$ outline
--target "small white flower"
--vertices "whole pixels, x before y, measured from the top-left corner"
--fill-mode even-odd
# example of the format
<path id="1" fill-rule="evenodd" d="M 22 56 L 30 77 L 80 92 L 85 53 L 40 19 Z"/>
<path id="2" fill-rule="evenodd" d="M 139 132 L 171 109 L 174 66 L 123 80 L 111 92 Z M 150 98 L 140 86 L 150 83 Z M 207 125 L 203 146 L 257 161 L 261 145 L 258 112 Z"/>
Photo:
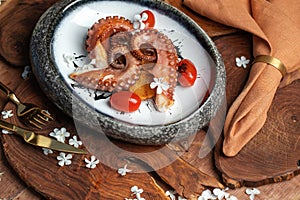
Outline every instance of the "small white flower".
<path id="1" fill-rule="evenodd" d="M 76 61 L 76 59 L 74 55 L 71 55 L 63 54 L 64 61 L 66 62 L 68 67 L 74 67 L 74 63 L 72 62 Z"/>
<path id="2" fill-rule="evenodd" d="M 153 80 L 155 81 L 150 83 L 150 88 L 152 89 L 157 88 L 156 91 L 157 94 L 162 94 L 163 91 L 167 91 L 169 88 L 169 84 L 167 82 L 163 82 L 163 78 L 154 78 Z"/>
<path id="3" fill-rule="evenodd" d="M 148 19 L 148 15 L 147 13 L 143 13 L 142 16 L 139 14 L 135 15 L 134 17 L 133 28 L 135 29 L 139 29 L 141 30 L 145 29 L 146 26 L 145 23 L 142 22 L 145 21 Z"/>
<path id="4" fill-rule="evenodd" d="M 62 127 L 61 129 L 55 128 L 49 135 L 55 138 L 59 141 L 63 143 L 65 142 L 65 138 L 70 136 L 70 133 L 66 131 L 66 128 Z"/>
<path id="5" fill-rule="evenodd" d="M 9 111 L 3 111 L 1 112 L 3 120 L 4 119 L 5 119 L 9 118 L 13 116 L 12 110 L 7 110 Z"/>
<path id="6" fill-rule="evenodd" d="M 70 165 L 72 163 L 71 158 L 72 160 L 72 156 L 71 154 L 67 154 L 67 156 L 65 153 L 61 152 L 59 155 L 58 157 L 57 155 L 57 158 L 58 162 L 59 160 L 58 165 L 62 166 L 66 165 Z"/>
<path id="7" fill-rule="evenodd" d="M 131 172 L 133 170 L 127 169 L 127 164 L 124 164 L 126 165 L 122 168 L 120 168 L 119 167 L 118 172 L 121 176 L 125 176 L 127 172 Z"/>
<path id="8" fill-rule="evenodd" d="M 135 195 L 137 200 L 145 200 L 145 199 L 141 197 L 142 192 L 143 194 L 143 189 L 140 189 L 136 186 L 135 186 L 131 187 L 132 196 L 133 195 Z"/>
<path id="9" fill-rule="evenodd" d="M 229 188 L 222 189 L 222 190 L 218 188 L 216 188 L 213 190 L 213 194 L 217 197 L 218 200 L 222 200 L 224 197 L 225 199 L 229 198 L 230 194 L 226 192 L 228 189 Z"/>
<path id="10" fill-rule="evenodd" d="M 2 128 L 2 133 L 5 134 L 11 134 L 13 133 L 7 130 L 3 129 Z"/>
<path id="11" fill-rule="evenodd" d="M 218 198 L 208 189 L 206 190 L 205 190 L 200 194 L 202 195 L 198 197 L 198 200 L 214 200 Z"/>
<path id="12" fill-rule="evenodd" d="M 69 139 L 69 144 L 75 147 L 76 148 L 78 148 L 81 144 L 82 146 L 82 141 L 78 141 L 77 136 L 73 136 L 73 138 Z"/>
<path id="13" fill-rule="evenodd" d="M 31 68 L 30 66 L 26 66 L 25 65 L 24 70 L 22 73 L 22 75 L 21 75 L 24 80 L 29 78 L 30 74 L 32 73 Z"/>
<path id="14" fill-rule="evenodd" d="M 175 194 L 177 194 L 176 191 L 166 191 L 165 194 L 167 196 L 172 200 L 176 200 Z"/>
<path id="15" fill-rule="evenodd" d="M 245 192 L 246 192 L 247 195 L 248 193 L 250 200 L 254 200 L 255 196 L 256 195 L 260 194 L 260 191 L 258 189 L 254 188 L 250 189 L 251 188 L 247 188 Z"/>
<path id="16" fill-rule="evenodd" d="M 98 159 L 97 160 L 95 156 L 91 156 L 91 160 L 89 160 L 86 158 L 85 157 L 86 167 L 92 169 L 96 167 L 96 166 L 100 161 Z"/>
<path id="17" fill-rule="evenodd" d="M 45 155 L 51 154 L 54 152 L 50 149 L 46 148 L 42 148 L 44 156 Z"/>
<path id="18" fill-rule="evenodd" d="M 247 67 L 247 63 L 248 65 L 250 61 L 248 58 L 247 60 L 245 56 L 241 56 L 240 58 L 236 57 L 236 64 L 239 68 L 240 67 L 246 68 Z"/>

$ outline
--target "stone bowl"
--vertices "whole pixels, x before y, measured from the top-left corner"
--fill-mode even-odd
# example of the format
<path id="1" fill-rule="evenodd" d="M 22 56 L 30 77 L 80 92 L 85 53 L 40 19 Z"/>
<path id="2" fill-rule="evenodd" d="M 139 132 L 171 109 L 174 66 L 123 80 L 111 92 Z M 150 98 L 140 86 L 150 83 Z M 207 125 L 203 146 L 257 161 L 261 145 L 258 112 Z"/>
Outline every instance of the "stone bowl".
<path id="1" fill-rule="evenodd" d="M 39 20 L 33 32 L 30 49 L 33 72 L 42 90 L 53 103 L 66 114 L 74 119 L 75 123 L 80 123 L 110 137 L 128 142 L 145 145 L 159 145 L 182 139 L 195 133 L 207 125 L 220 108 L 225 94 L 225 82 L 226 78 L 225 69 L 221 56 L 212 40 L 199 25 L 179 10 L 161 1 L 145 0 L 116 0 L 112 1 L 102 0 L 63 0 L 50 7 Z M 193 87 L 187 88 L 176 86 L 174 107 L 164 113 L 156 111 L 151 100 L 143 102 L 139 111 L 132 113 L 125 113 L 116 111 L 109 107 L 109 94 L 104 92 L 91 90 L 77 86 L 68 76 L 76 67 L 87 62 L 87 53 L 84 46 L 87 30 L 97 19 L 110 15 L 119 15 L 129 19 L 146 8 L 154 12 L 156 19 L 156 28 L 167 35 L 178 49 L 179 56 L 192 60 L 197 67 L 198 77 Z"/>

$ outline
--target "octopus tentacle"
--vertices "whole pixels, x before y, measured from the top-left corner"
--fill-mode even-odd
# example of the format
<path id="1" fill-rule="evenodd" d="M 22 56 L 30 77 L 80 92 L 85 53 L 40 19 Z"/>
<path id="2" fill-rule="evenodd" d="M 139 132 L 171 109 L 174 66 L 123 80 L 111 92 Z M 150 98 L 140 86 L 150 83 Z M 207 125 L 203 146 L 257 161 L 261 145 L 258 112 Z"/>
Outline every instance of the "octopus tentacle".
<path id="1" fill-rule="evenodd" d="M 101 43 L 102 42 L 105 43 L 109 42 L 109 38 L 114 34 L 120 32 L 133 30 L 133 25 L 131 21 L 123 17 L 113 16 L 107 16 L 109 17 L 99 19 L 88 31 L 88 33 L 86 41 L 86 49 L 88 52 L 92 51 L 96 44 L 99 39 Z M 104 44 L 105 48 L 107 49 L 108 44 Z"/>
<path id="2" fill-rule="evenodd" d="M 137 33 L 132 37 L 131 42 L 132 49 L 133 55 L 139 59 L 149 61 L 155 60 L 155 66 L 151 69 L 146 70 L 155 76 L 154 77 L 158 78 L 162 78 L 162 80 L 168 84 L 169 88 L 161 94 L 156 94 L 155 100 L 157 107 L 159 111 L 166 111 L 174 102 L 173 96 L 174 92 L 177 82 L 177 69 L 178 59 L 177 52 L 171 40 L 167 36 L 155 29 L 146 29 Z M 146 54 L 144 53 L 142 47 L 145 46 L 152 46 L 155 50 L 155 56 Z"/>
<path id="3" fill-rule="evenodd" d="M 96 68 L 92 70 L 84 71 L 78 71 L 71 74 L 70 77 L 71 78 L 83 86 L 91 89 L 107 91 L 111 92 L 114 91 L 124 90 L 128 90 L 130 86 L 136 83 L 139 78 L 141 74 L 141 69 L 142 69 L 140 61 L 134 58 L 126 46 L 119 46 L 114 48 L 111 52 L 109 58 L 114 59 L 119 56 L 124 57 L 124 62 L 120 62 L 117 67 L 111 64 L 105 69 Z"/>

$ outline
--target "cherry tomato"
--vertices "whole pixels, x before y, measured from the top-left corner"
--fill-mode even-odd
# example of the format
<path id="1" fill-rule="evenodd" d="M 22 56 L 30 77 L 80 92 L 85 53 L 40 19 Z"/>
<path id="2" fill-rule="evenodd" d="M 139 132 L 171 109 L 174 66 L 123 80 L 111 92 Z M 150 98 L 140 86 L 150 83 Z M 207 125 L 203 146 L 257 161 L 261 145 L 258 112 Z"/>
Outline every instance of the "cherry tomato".
<path id="1" fill-rule="evenodd" d="M 153 28 L 155 24 L 155 17 L 153 13 L 149 10 L 145 10 L 141 12 L 140 15 L 142 18 L 144 13 L 147 14 L 147 19 L 142 21 L 146 26 L 148 28 Z"/>
<path id="2" fill-rule="evenodd" d="M 186 59 L 182 59 L 178 64 L 178 73 L 179 71 L 178 82 L 184 87 L 188 87 L 193 86 L 194 83 L 197 77 L 197 71 L 195 66 L 190 60 Z"/>
<path id="3" fill-rule="evenodd" d="M 119 111 L 126 112 L 133 112 L 137 110 L 138 110 L 139 107 L 141 103 L 141 100 L 139 96 L 129 91 L 121 91 L 111 95 L 110 99 L 110 103 L 113 108 Z"/>

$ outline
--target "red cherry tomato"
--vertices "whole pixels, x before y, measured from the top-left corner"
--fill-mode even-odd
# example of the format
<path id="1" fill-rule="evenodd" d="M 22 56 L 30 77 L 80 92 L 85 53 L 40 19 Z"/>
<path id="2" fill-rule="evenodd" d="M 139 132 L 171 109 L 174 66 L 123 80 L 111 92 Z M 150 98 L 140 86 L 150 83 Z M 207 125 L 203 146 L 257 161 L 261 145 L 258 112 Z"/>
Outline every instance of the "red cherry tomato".
<path id="1" fill-rule="evenodd" d="M 195 66 L 190 60 L 186 59 L 182 59 L 178 64 L 178 73 L 179 71 L 178 82 L 184 87 L 188 87 L 193 86 L 194 83 L 197 77 L 197 71 Z"/>
<path id="2" fill-rule="evenodd" d="M 126 112 L 133 112 L 137 110 L 138 110 L 139 107 L 141 103 L 141 100 L 139 96 L 129 91 L 121 91 L 111 95 L 110 99 L 110 103 L 113 108 L 119 111 Z"/>
<path id="3" fill-rule="evenodd" d="M 147 14 L 148 18 L 147 16 L 147 19 L 142 21 L 146 26 L 148 28 L 153 28 L 155 24 L 155 17 L 153 13 L 149 10 L 145 10 L 141 12 L 140 15 L 142 18 L 143 13 Z"/>

